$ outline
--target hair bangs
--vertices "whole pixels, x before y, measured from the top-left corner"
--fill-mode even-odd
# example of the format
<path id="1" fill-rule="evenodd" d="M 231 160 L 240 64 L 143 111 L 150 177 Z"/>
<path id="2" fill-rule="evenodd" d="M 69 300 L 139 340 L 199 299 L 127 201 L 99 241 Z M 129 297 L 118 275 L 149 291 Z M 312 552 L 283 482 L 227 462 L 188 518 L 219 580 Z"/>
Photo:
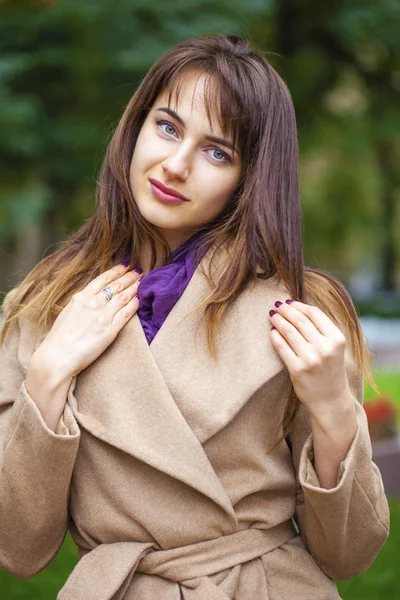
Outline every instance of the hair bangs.
<path id="1" fill-rule="evenodd" d="M 194 73 L 198 74 L 198 79 L 205 74 L 204 100 L 206 114 L 211 131 L 215 131 L 219 126 L 222 135 L 231 141 L 235 152 L 241 153 L 240 141 L 241 139 L 241 133 L 245 131 L 245 124 L 243 120 L 242 104 L 238 101 L 240 97 L 232 87 L 227 83 L 228 78 L 224 76 L 217 70 L 215 71 L 207 70 L 199 65 L 190 65 L 179 66 L 170 75 L 167 81 L 164 80 L 163 90 L 167 91 L 168 97 L 168 108 L 173 104 L 178 105 L 182 88 L 184 86 L 186 78 Z M 192 98 L 192 108 L 194 100 L 194 92 Z"/>

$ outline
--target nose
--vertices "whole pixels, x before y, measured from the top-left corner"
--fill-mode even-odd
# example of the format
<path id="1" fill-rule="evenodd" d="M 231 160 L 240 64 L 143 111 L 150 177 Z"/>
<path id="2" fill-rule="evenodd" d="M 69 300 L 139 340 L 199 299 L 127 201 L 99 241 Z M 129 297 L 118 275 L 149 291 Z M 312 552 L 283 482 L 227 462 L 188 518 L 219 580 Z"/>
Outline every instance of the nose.
<path id="1" fill-rule="evenodd" d="M 165 173 L 168 177 L 172 179 L 177 178 L 177 179 L 186 180 L 189 174 L 189 160 L 187 155 L 185 155 L 183 147 L 176 151 L 171 153 L 162 163 L 162 167 Z"/>

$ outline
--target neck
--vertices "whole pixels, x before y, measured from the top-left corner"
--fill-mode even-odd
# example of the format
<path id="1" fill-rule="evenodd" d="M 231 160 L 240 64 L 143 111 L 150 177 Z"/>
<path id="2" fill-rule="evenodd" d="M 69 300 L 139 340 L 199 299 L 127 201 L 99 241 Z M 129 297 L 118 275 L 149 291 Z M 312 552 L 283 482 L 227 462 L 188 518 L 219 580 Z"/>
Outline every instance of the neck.
<path id="1" fill-rule="evenodd" d="M 151 246 L 149 240 L 145 240 L 143 244 L 140 252 L 140 256 L 139 265 L 143 270 L 145 275 L 150 272 L 151 258 Z M 187 240 L 194 235 L 193 231 L 192 233 L 180 237 L 180 239 L 175 237 L 174 241 L 170 240 L 166 240 L 168 244 L 171 254 Z M 156 244 L 157 250 L 156 264 L 153 269 L 157 268 L 165 263 L 162 262 L 163 252 L 162 248 Z"/>
<path id="2" fill-rule="evenodd" d="M 139 265 L 143 269 L 144 275 L 151 271 L 151 267 L 151 246 L 149 242 L 145 241 L 142 245 L 140 252 Z M 157 254 L 156 263 L 153 268 L 157 268 L 163 264 L 162 259 L 162 252 L 161 248 L 157 248 Z"/>

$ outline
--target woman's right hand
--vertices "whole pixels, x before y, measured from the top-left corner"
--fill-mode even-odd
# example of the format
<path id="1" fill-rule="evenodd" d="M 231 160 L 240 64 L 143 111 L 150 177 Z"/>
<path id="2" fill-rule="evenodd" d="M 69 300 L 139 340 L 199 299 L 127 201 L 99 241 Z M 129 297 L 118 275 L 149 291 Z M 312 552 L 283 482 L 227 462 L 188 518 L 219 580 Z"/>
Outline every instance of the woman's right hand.
<path id="1" fill-rule="evenodd" d="M 82 290 L 74 294 L 69 302 L 58 316 L 49 332 L 35 352 L 33 359 L 34 364 L 44 364 L 53 365 L 62 372 L 63 379 L 74 377 L 97 359 L 112 342 L 120 331 L 137 311 L 139 306 L 139 300 L 136 296 L 140 280 L 143 275 L 123 265 L 119 264 L 101 274 L 92 281 Z M 108 302 L 101 290 L 107 286 L 111 286 L 113 293 L 112 299 Z"/>

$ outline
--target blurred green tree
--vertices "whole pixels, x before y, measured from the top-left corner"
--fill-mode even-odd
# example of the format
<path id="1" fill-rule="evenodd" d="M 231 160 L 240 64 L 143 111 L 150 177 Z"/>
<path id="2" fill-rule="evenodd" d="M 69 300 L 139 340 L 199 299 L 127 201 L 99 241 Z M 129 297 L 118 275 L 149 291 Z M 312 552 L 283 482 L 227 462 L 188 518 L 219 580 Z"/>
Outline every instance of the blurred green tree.
<path id="1" fill-rule="evenodd" d="M 400 174 L 398 167 L 400 156 L 400 114 L 398 110 L 400 83 L 400 4 L 392 0 L 381 0 L 375 3 L 368 0 L 340 0 L 316 5 L 312 0 L 281 0 L 275 3 L 272 17 L 275 24 L 269 44 L 279 55 L 277 61 L 292 93 L 298 118 L 300 138 L 304 216 L 304 248 L 308 260 L 340 271 L 344 279 L 364 262 L 371 265 L 381 275 L 379 284 L 384 290 L 393 291 L 400 285 L 400 212 L 399 208 Z M 259 22 L 255 31 L 257 39 L 263 40 L 263 24 Z"/>

